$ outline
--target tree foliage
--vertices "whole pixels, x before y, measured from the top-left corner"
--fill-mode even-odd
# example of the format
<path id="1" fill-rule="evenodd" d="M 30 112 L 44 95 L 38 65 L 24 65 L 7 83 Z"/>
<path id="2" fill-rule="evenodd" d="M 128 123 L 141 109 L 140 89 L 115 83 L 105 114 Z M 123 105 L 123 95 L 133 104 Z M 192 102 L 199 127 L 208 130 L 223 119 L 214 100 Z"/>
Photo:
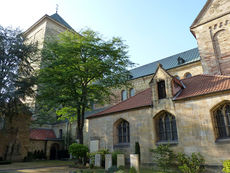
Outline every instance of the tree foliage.
<path id="1" fill-rule="evenodd" d="M 32 88 L 35 82 L 34 69 L 30 64 L 37 60 L 36 56 L 37 50 L 36 44 L 26 44 L 26 40 L 21 31 L 18 29 L 15 30 L 11 28 L 4 28 L 0 25 L 0 115 L 13 115 L 17 112 L 15 107 L 18 100 L 22 100 L 29 96 L 34 96 L 34 91 Z"/>
<path id="2" fill-rule="evenodd" d="M 51 109 L 55 108 L 58 111 L 60 118 L 75 119 L 72 117 L 77 117 L 78 129 L 78 135 L 82 144 L 83 142 L 84 113 L 90 108 L 90 102 L 102 103 L 106 100 L 108 100 L 112 88 L 124 86 L 129 78 L 129 73 L 126 68 L 132 65 L 127 56 L 127 46 L 123 44 L 122 40 L 119 38 L 114 38 L 107 41 L 103 40 L 99 34 L 91 30 L 84 30 L 79 34 L 67 31 L 59 35 L 58 39 L 47 42 L 42 54 L 43 55 L 42 64 L 42 68 L 39 74 L 39 89 L 38 100 L 41 107 L 45 107 Z"/>
<path id="3" fill-rule="evenodd" d="M 152 149 L 149 151 L 153 153 L 153 155 L 154 161 L 161 170 L 162 171 L 165 173 L 170 171 L 170 167 L 171 169 L 175 163 L 176 156 L 173 151 L 169 148 L 169 145 L 160 145 L 158 146 L 156 147 L 158 148 Z"/>
<path id="4" fill-rule="evenodd" d="M 89 151 L 88 147 L 82 144 L 81 144 L 74 143 L 70 145 L 69 148 L 69 153 L 73 155 L 71 156 L 74 156 L 80 163 L 84 160 L 82 159 L 86 160 L 87 154 Z"/>

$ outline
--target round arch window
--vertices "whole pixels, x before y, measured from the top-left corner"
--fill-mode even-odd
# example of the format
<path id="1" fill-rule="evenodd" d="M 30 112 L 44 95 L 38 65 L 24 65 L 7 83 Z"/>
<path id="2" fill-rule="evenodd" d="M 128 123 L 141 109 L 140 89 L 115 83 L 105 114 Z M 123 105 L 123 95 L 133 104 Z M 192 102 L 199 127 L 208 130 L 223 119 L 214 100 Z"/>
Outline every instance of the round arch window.
<path id="1" fill-rule="evenodd" d="M 192 74 L 188 72 L 184 75 L 185 78 L 189 78 L 192 77 Z"/>

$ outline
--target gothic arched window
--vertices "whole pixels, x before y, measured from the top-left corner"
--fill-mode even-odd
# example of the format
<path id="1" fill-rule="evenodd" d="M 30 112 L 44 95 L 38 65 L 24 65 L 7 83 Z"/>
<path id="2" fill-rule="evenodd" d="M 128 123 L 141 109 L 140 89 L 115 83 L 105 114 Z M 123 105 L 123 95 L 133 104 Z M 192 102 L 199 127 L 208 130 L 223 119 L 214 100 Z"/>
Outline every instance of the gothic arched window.
<path id="1" fill-rule="evenodd" d="M 177 141 L 178 139 L 176 123 L 176 120 L 174 116 L 166 112 L 164 112 L 157 120 L 157 128 L 158 142 L 164 142 Z"/>
<path id="2" fill-rule="evenodd" d="M 230 104 L 226 104 L 220 107 L 215 111 L 214 112 L 214 117 L 215 125 L 217 136 L 218 140 L 219 139 L 229 138 L 230 136 Z"/>
<path id="3" fill-rule="evenodd" d="M 129 143 L 130 141 L 130 136 L 129 123 L 127 121 L 123 120 L 117 125 L 118 142 L 120 144 L 125 143 Z"/>

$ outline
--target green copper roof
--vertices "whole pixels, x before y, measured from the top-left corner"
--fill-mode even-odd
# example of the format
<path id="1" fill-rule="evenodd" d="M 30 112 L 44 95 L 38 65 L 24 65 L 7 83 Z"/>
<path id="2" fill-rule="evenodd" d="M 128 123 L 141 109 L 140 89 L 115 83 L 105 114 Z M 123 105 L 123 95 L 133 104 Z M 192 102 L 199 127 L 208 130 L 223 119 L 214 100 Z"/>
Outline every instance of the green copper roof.
<path id="1" fill-rule="evenodd" d="M 75 30 L 61 17 L 58 13 L 54 13 L 54 14 L 50 16 L 50 17 L 59 23 L 63 25 L 72 30 Z"/>
<path id="2" fill-rule="evenodd" d="M 198 48 L 194 48 L 194 49 L 189 50 L 163 59 L 138 67 L 134 69 L 130 70 L 131 75 L 131 79 L 134 79 L 149 75 L 154 74 L 156 70 L 159 63 L 162 64 L 163 68 L 167 70 L 181 66 L 188 64 L 193 62 L 200 61 L 200 56 Z"/>

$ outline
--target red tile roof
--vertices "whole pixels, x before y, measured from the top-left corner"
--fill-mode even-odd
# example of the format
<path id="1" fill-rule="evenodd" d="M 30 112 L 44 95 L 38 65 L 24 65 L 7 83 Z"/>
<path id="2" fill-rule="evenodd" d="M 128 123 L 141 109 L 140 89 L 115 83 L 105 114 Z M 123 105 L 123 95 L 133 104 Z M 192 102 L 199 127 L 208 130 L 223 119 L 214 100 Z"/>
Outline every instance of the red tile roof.
<path id="1" fill-rule="evenodd" d="M 216 92 L 222 92 L 220 91 L 230 90 L 230 76 L 206 75 L 199 75 L 184 79 L 180 81 L 185 85 L 185 88 L 181 90 L 181 91 L 178 96 L 175 97 L 174 100 L 178 100 L 187 98 L 192 97 L 199 96 Z M 114 113 L 133 109 L 152 105 L 152 92 L 151 88 L 149 88 L 124 101 L 117 104 L 105 110 L 98 113 L 92 115 L 88 117 L 89 119 L 98 117 Z"/>
<path id="2" fill-rule="evenodd" d="M 56 136 L 53 130 L 51 129 L 31 129 L 30 132 L 30 139 L 39 140 L 55 139 L 56 139 Z"/>
<path id="3" fill-rule="evenodd" d="M 86 118 L 89 118 L 87 119 L 94 118 L 105 115 L 117 112 L 125 111 L 128 110 L 152 105 L 152 91 L 150 87 L 149 89 L 147 89 L 126 100 L 119 103 L 103 111 L 92 115 Z"/>
<path id="4" fill-rule="evenodd" d="M 174 99 L 177 100 L 178 100 L 191 97 L 203 95 L 221 91 L 230 90 L 230 76 L 214 75 L 198 75 L 185 79 L 181 80 L 186 87 L 187 88 L 183 89 L 181 93 Z"/>

